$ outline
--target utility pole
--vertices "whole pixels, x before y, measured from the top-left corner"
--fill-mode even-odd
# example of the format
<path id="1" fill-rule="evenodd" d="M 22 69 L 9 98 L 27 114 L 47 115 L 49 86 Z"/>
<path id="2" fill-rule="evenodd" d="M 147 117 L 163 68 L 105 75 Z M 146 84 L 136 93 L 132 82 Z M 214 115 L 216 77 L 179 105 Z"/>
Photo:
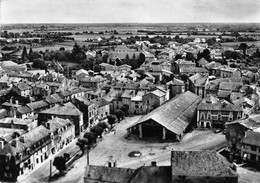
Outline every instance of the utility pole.
<path id="1" fill-rule="evenodd" d="M 49 178 L 53 177 L 52 176 L 52 160 L 50 160 L 50 174 Z"/>
<path id="2" fill-rule="evenodd" d="M 87 164 L 88 166 L 90 162 L 89 161 L 89 145 L 87 145 Z"/>

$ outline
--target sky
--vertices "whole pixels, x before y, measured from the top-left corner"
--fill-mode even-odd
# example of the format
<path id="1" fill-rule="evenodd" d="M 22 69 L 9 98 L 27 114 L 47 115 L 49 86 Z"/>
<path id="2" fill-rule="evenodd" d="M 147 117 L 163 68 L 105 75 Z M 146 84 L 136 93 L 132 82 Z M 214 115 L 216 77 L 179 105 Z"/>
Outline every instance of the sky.
<path id="1" fill-rule="evenodd" d="M 189 22 L 245 22 L 251 23 L 255 22 L 260 23 L 260 0 L 2 0 L 0 15 L 1 22 L 6 24 L 11 23 L 166 23 Z"/>

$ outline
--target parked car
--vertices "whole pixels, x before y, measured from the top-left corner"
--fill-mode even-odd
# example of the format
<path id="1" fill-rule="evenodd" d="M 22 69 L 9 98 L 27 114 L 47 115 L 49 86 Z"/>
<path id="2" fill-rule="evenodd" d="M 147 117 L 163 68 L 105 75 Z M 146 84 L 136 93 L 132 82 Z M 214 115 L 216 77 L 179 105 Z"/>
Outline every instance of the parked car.
<path id="1" fill-rule="evenodd" d="M 219 133 L 223 130 L 219 129 L 216 129 L 215 128 L 214 133 Z"/>

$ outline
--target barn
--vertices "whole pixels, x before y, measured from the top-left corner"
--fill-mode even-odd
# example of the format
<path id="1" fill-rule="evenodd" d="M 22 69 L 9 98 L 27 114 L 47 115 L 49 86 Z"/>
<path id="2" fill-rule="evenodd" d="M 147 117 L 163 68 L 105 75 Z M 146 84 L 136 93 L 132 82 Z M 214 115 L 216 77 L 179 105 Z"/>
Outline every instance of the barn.
<path id="1" fill-rule="evenodd" d="M 154 110 L 141 118 L 141 119 L 132 125 L 127 129 L 129 135 L 134 134 L 139 136 L 139 138 L 153 138 L 162 139 L 163 141 L 168 140 L 176 140 L 180 141 L 186 129 L 190 126 L 196 122 L 196 115 L 197 107 L 201 100 L 201 98 L 195 94 L 189 91 L 181 94 L 170 100 Z"/>

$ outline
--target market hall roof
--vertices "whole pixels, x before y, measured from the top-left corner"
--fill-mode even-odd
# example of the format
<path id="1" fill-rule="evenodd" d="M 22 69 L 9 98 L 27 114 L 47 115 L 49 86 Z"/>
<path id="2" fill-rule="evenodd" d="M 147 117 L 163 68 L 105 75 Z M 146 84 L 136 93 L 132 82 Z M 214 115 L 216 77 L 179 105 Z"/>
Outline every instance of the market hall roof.
<path id="1" fill-rule="evenodd" d="M 152 120 L 158 123 L 163 126 L 167 129 L 178 135 L 182 133 L 185 130 L 192 120 L 196 111 L 197 107 L 201 100 L 201 98 L 195 94 L 189 91 L 186 92 L 170 100 L 164 104 L 152 111 L 148 114 L 144 116 L 138 121 L 129 127 L 128 129 L 132 127 L 147 121 L 148 120 Z"/>

